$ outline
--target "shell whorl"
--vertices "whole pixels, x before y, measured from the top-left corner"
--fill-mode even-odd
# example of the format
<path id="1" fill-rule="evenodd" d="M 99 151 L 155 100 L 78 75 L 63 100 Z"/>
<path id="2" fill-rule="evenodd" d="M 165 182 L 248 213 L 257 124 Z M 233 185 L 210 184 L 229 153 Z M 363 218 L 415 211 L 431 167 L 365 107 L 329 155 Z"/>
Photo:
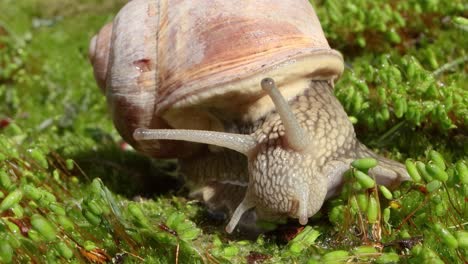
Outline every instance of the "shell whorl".
<path id="1" fill-rule="evenodd" d="M 111 43 L 112 29 L 112 23 L 108 23 L 91 39 L 88 52 L 88 56 L 90 61 L 93 66 L 95 79 L 100 89 L 105 93 L 106 85 L 106 81 L 108 68 L 110 48 Z"/>

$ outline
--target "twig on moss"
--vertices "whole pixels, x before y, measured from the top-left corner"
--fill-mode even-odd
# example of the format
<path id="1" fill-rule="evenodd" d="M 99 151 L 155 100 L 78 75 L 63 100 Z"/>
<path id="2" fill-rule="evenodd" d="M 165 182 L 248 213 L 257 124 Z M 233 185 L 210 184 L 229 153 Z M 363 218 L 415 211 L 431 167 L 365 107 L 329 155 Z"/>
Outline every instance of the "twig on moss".
<path id="1" fill-rule="evenodd" d="M 468 56 L 464 56 L 464 57 L 459 58 L 447 63 L 443 65 L 432 73 L 433 76 L 436 77 L 445 72 L 455 67 L 468 61 Z"/>

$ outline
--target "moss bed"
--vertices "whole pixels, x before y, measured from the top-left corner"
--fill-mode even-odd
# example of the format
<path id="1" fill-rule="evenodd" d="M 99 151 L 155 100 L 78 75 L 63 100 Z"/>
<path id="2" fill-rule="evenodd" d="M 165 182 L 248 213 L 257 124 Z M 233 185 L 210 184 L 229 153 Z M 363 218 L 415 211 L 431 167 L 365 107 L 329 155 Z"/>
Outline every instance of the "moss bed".
<path id="1" fill-rule="evenodd" d="M 346 174 L 347 184 L 341 194 L 325 204 L 322 210 L 304 228 L 292 220 L 288 223 L 261 223 L 273 230 L 254 238 L 238 233 L 229 236 L 223 231 L 226 221 L 213 218 L 199 202 L 188 199 L 175 162 L 151 160 L 134 152 L 123 142 L 113 126 L 106 109 L 105 99 L 96 86 L 87 57 L 88 41 L 118 10 L 126 1 L 112 0 L 1 0 L 0 5 L 0 129 L 0 263 L 144 263 L 466 263 L 468 259 L 468 168 L 468 90 L 467 65 L 468 5 L 465 1 L 415 0 L 378 1 L 372 0 L 312 0 L 331 46 L 341 51 L 345 57 L 347 69 L 334 90 L 354 123 L 359 138 L 377 152 L 405 163 L 414 181 L 405 183 L 391 192 L 366 179 L 367 164 L 361 160 Z"/>

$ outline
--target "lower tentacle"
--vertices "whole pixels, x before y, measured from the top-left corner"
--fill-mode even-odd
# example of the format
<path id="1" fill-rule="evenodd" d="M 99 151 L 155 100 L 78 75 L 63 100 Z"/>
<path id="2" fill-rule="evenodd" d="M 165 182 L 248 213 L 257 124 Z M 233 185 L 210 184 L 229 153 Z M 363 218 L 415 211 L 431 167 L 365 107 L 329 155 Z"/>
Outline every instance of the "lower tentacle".
<path id="1" fill-rule="evenodd" d="M 226 211 L 230 216 L 241 202 L 244 196 L 247 189 L 247 186 L 234 185 L 232 184 L 217 182 L 210 182 L 204 186 L 194 190 L 190 193 L 190 197 L 197 199 L 205 203 L 210 210 L 215 211 Z"/>

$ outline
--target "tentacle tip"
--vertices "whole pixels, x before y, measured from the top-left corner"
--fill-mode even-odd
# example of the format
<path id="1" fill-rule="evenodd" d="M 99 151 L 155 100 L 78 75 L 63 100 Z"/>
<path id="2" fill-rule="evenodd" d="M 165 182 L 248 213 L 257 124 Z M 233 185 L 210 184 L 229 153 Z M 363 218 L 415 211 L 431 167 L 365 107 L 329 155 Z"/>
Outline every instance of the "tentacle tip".
<path id="1" fill-rule="evenodd" d="M 273 79 L 269 77 L 262 79 L 261 84 L 262 89 L 266 91 L 270 91 L 274 89 L 275 85 L 275 83 Z"/>
<path id="2" fill-rule="evenodd" d="M 255 207 L 255 201 L 248 191 L 247 192 L 247 193 L 243 200 L 236 209 L 231 217 L 230 221 L 229 222 L 225 229 L 227 233 L 232 233 L 232 232 L 238 224 L 241 219 L 242 215 L 247 211 L 252 208 Z"/>
<path id="3" fill-rule="evenodd" d="M 138 128 L 134 130 L 133 134 L 133 138 L 136 140 L 143 140 L 145 139 L 145 135 L 146 129 L 142 128 Z"/>
<path id="4" fill-rule="evenodd" d="M 303 215 L 299 216 L 299 223 L 302 225 L 306 225 L 308 223 L 308 219 L 307 215 Z"/>
<path id="5" fill-rule="evenodd" d="M 307 189 L 302 186 L 300 186 L 298 190 L 297 189 L 298 193 L 299 196 L 297 200 L 298 206 L 296 213 L 297 216 L 300 224 L 305 226 L 308 222 L 308 218 L 309 200 L 309 193 Z"/>
<path id="6" fill-rule="evenodd" d="M 238 214 L 234 213 L 229 222 L 226 226 L 225 229 L 226 232 L 230 234 L 232 233 L 238 224 L 241 217 L 245 211 L 244 212 L 240 212 L 240 214 Z"/>
<path id="7" fill-rule="evenodd" d="M 232 224 L 230 223 L 226 226 L 225 231 L 229 234 L 231 234 L 236 226 L 238 224 Z"/>

